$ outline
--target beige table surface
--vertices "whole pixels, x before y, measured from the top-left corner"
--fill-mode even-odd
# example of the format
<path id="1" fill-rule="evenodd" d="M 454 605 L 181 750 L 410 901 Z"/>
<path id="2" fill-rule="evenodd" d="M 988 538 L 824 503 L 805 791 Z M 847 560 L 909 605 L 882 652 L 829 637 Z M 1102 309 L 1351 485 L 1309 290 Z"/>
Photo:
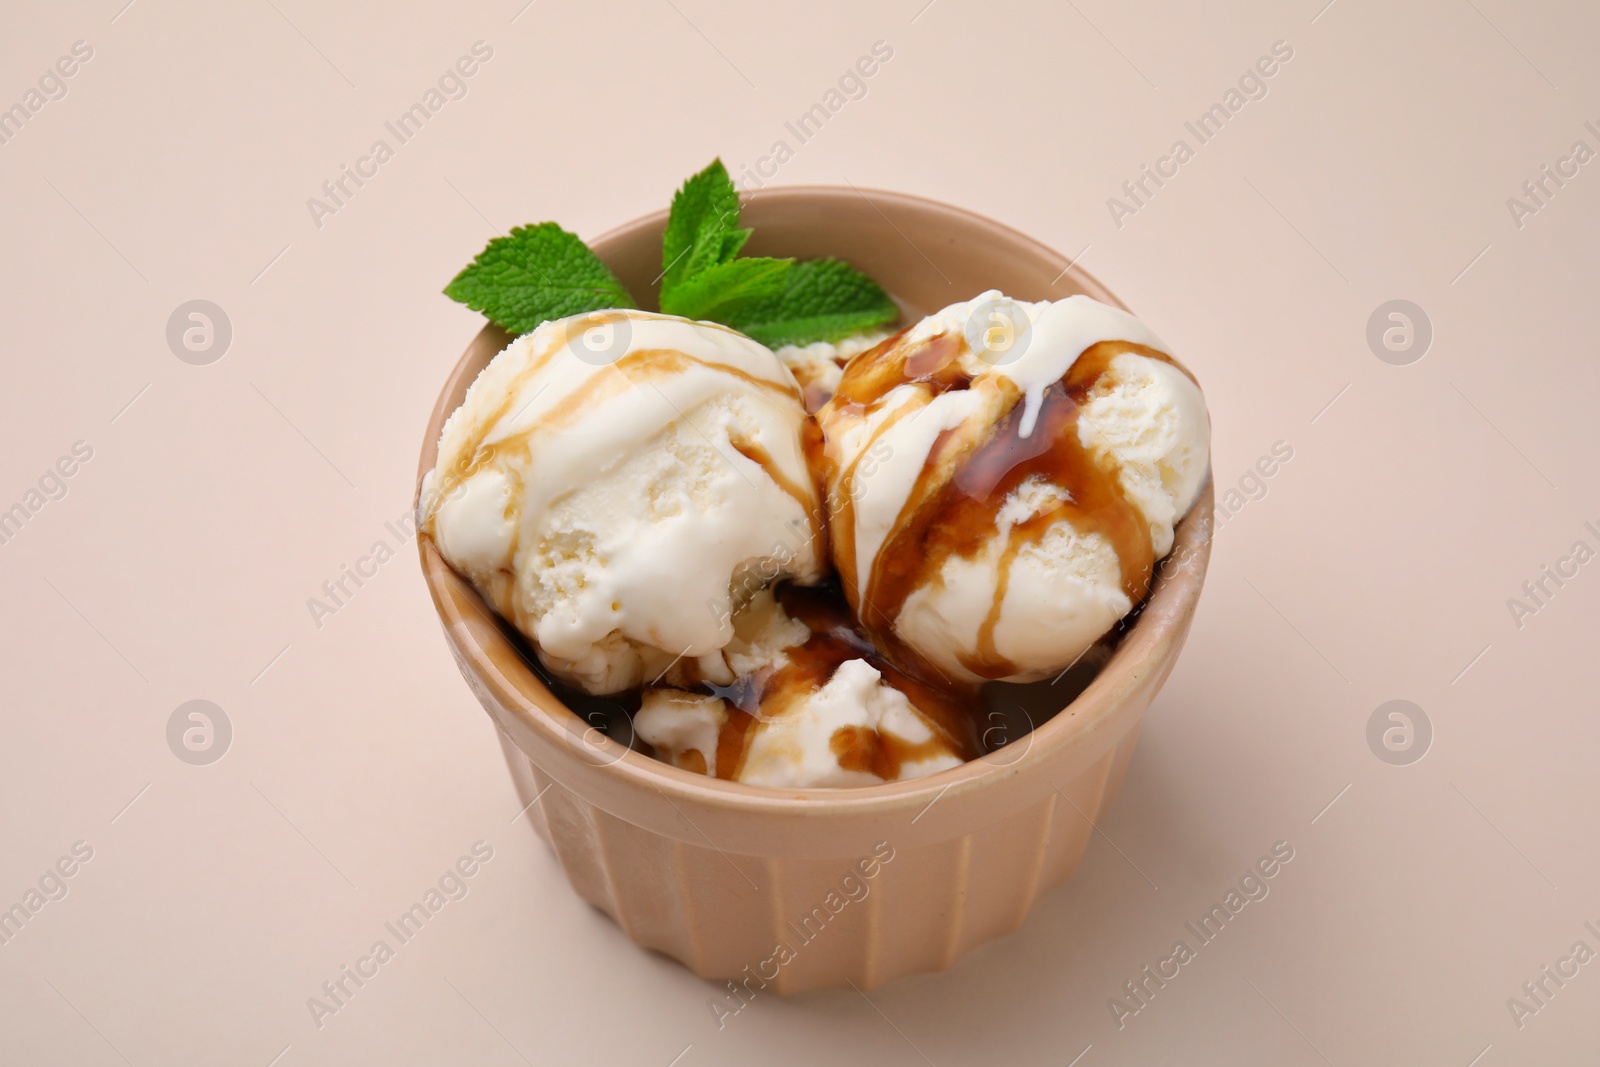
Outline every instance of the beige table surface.
<path id="1" fill-rule="evenodd" d="M 0 11 L 0 107 L 40 105 L 0 148 L 0 296 L 6 387 L 0 394 L 0 510 L 23 506 L 0 549 L 5 698 L 0 758 L 0 908 L 53 894 L 0 949 L 0 1062 L 8 1064 L 939 1064 L 1581 1064 L 1600 1056 L 1600 963 L 1578 963 L 1600 948 L 1599 687 L 1600 484 L 1593 312 L 1600 275 L 1600 162 L 1577 163 L 1600 147 L 1599 13 L 1592 4 L 1472 0 L 1252 2 L 752 4 L 705 0 L 314 4 L 305 0 L 73 0 Z M 793 150 L 772 180 L 907 190 L 1019 226 L 1081 261 L 1153 324 L 1204 380 L 1215 422 L 1214 470 L 1227 514 L 1188 651 L 1149 716 L 1122 795 L 1070 885 L 1045 899 L 1022 931 L 937 974 L 877 990 L 758 1000 L 719 1030 L 711 985 L 635 947 L 576 896 L 519 811 L 491 726 L 450 663 L 404 532 L 419 432 L 443 376 L 480 323 L 438 290 L 496 229 L 549 218 L 589 236 L 664 205 L 674 184 L 719 153 L 740 174 L 782 140 Z M 448 906 L 334 1014 L 315 1020 L 307 1002 L 478 841 L 493 855 Z M 1110 1003 L 1279 840 L 1295 857 L 1221 935 L 1120 1026 Z M 169 316 L 196 298 L 223 309 L 232 343 L 208 365 L 180 361 L 166 339 Z M 221 707 L 232 730 L 222 760 L 193 766 L 168 745 L 174 710 L 197 698 Z M 490 56 L 405 144 L 385 130 L 480 40 Z M 881 40 L 892 56 L 803 143 L 789 128 Z M 1188 128 L 1278 44 L 1291 53 L 1204 144 Z M 383 137 L 394 153 L 332 214 L 306 205 Z M 307 606 L 379 542 L 399 551 L 331 614 Z M 1368 720 L 1391 699 L 1420 707 L 1409 751 L 1368 745 Z M 1413 302 L 1411 349 L 1368 345 L 1368 319 L 1392 299 Z M 1106 203 L 1147 164 L 1177 171 L 1116 212 Z M 1259 481 L 1251 470 L 1276 447 L 1293 455 Z M 1161 164 L 1180 138 L 1193 158 Z"/>

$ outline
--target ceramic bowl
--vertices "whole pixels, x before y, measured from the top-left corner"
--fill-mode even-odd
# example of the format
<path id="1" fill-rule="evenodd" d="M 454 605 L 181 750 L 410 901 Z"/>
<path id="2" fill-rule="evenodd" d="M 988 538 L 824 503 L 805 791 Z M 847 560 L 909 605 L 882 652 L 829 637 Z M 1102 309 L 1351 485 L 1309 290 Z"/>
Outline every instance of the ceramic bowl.
<path id="1" fill-rule="evenodd" d="M 693 775 L 628 749 L 588 725 L 550 693 L 512 636 L 468 584 L 451 570 L 427 536 L 418 537 L 422 566 L 451 650 L 472 690 L 496 723 L 528 818 L 557 855 L 574 889 L 641 945 L 666 953 L 702 976 L 781 993 L 851 984 L 864 991 L 901 976 L 947 968 L 973 947 L 1018 928 L 1040 896 L 1069 879 L 1126 773 L 1143 715 L 1179 656 L 1198 600 L 1209 554 L 1213 498 L 1209 483 L 1186 519 L 1143 610 L 1109 660 L 1075 697 L 1057 692 L 1052 717 L 993 753 L 952 770 L 910 781 L 855 789 L 765 789 Z M 1104 287 L 1050 248 L 991 220 L 916 197 L 852 188 L 792 187 L 748 196 L 743 221 L 755 230 L 747 255 L 840 256 L 877 279 L 901 306 L 905 322 L 993 287 L 1021 300 L 1056 299 L 1079 293 L 1122 306 Z M 665 211 L 604 234 L 591 245 L 646 307 L 653 307 Z M 419 476 L 433 467 L 442 425 L 478 373 L 511 338 L 492 326 L 475 337 L 444 385 L 424 433 Z"/>

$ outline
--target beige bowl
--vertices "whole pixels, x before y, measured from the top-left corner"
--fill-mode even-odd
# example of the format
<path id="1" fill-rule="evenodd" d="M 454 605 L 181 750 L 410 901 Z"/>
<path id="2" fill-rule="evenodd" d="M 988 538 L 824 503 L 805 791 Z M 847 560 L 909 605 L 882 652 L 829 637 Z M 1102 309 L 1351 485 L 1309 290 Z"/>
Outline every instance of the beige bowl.
<path id="1" fill-rule="evenodd" d="M 447 565 L 427 536 L 418 539 L 425 577 L 462 674 L 498 726 L 517 789 L 539 834 L 552 845 L 577 893 L 614 919 L 634 941 L 672 956 L 700 975 L 784 993 L 851 983 L 864 990 L 904 975 L 946 968 L 972 947 L 1018 928 L 1041 893 L 1068 880 L 1126 772 L 1142 715 L 1172 669 L 1190 626 L 1209 556 L 1213 494 L 1208 482 L 1139 618 L 1105 667 L 1067 707 L 1022 738 L 962 767 L 917 780 L 857 789 L 764 789 L 693 775 L 634 752 L 587 725 L 552 695 L 482 599 Z M 755 229 L 749 255 L 841 256 L 877 279 L 900 302 L 907 321 L 992 287 L 1028 301 L 1083 294 L 1121 306 L 1102 286 L 1051 250 L 993 221 L 915 197 L 846 188 L 796 187 L 761 192 L 748 200 L 744 220 Z M 646 307 L 653 305 L 665 211 L 610 232 L 592 245 Z M 433 468 L 442 425 L 478 373 L 510 338 L 492 326 L 478 334 L 446 382 L 425 432 L 419 475 Z"/>

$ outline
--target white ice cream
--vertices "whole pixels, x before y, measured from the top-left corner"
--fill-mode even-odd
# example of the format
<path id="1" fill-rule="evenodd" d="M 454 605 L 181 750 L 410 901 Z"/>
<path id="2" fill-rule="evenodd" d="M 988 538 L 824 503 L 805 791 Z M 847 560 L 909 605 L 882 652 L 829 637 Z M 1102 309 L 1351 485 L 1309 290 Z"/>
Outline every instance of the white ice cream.
<path id="1" fill-rule="evenodd" d="M 846 364 L 854 356 L 875 346 L 890 336 L 889 330 L 874 330 L 847 337 L 835 342 L 817 342 L 807 345 L 788 345 L 779 347 L 775 352 L 801 385 L 808 410 L 815 411 L 832 396 Z"/>
<path id="2" fill-rule="evenodd" d="M 844 661 L 824 684 L 804 692 L 783 691 L 764 699 L 735 756 L 737 767 L 718 767 L 719 744 L 731 710 L 721 697 L 669 688 L 647 688 L 632 723 L 635 734 L 650 744 L 660 759 L 689 771 L 763 786 L 796 788 L 858 786 L 913 778 L 960 765 L 963 761 L 904 692 L 890 685 L 876 668 L 862 658 Z M 764 592 L 739 616 L 739 635 L 728 647 L 728 659 L 741 675 L 780 670 L 789 662 L 784 649 L 803 643 L 809 636 L 806 626 L 789 618 Z M 858 756 L 884 742 L 913 756 L 875 770 Z"/>
<path id="3" fill-rule="evenodd" d="M 934 465 L 951 465 L 950 450 L 971 451 L 1015 405 L 1021 405 L 1020 436 L 1025 440 L 1034 429 L 1045 393 L 1065 376 L 1083 352 L 1101 341 L 1126 341 L 1168 354 L 1169 348 L 1133 315 L 1079 295 L 1055 302 L 1016 303 L 993 291 L 930 315 L 873 359 L 910 351 L 943 333 L 960 339 L 958 364 L 970 385 L 941 392 L 915 380 L 896 385 L 867 407 L 837 400 L 819 413 L 837 482 L 828 486 L 829 499 L 849 497 L 853 519 L 848 530 L 834 529 L 835 550 L 846 584 L 871 601 L 873 565 L 900 525 L 938 442 Z M 1068 666 L 1131 609 L 1116 548 L 1106 537 L 1063 518 L 1015 553 L 1001 593 L 1001 560 L 1013 527 L 1071 501 L 1069 488 L 1031 477 L 997 504 L 993 533 L 973 556 L 952 555 L 933 578 L 907 595 L 894 622 L 895 636 L 941 671 L 968 681 L 980 677 L 968 668 L 980 645 L 980 628 L 999 610 L 990 635 L 993 651 L 1014 667 L 1007 681 L 1038 680 Z M 1209 424 L 1202 392 L 1181 369 L 1161 359 L 1126 351 L 1114 357 L 1078 411 L 1077 438 L 1102 469 L 1114 472 L 1123 494 L 1149 524 L 1150 546 L 1157 560 L 1171 550 L 1175 525 L 1193 504 L 1208 474 Z"/>
<path id="4" fill-rule="evenodd" d="M 794 378 L 769 349 L 723 326 L 639 311 L 605 311 L 549 322 L 511 344 L 483 370 L 443 429 L 436 468 L 423 484 L 420 520 L 450 565 L 469 579 L 500 614 L 531 639 L 547 667 L 592 694 L 618 692 L 650 681 L 673 664 L 692 665 L 704 678 L 729 682 L 733 674 L 720 653 L 734 636 L 732 614 L 752 594 L 781 575 L 809 583 L 822 577 L 821 509 L 800 441 L 805 414 Z"/>

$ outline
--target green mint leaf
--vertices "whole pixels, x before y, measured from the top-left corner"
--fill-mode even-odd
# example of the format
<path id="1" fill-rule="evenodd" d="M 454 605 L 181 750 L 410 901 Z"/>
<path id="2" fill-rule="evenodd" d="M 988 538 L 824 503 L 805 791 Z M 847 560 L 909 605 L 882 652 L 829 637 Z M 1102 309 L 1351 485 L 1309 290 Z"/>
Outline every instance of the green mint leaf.
<path id="1" fill-rule="evenodd" d="M 663 236 L 663 264 L 662 291 L 663 297 L 691 276 L 732 259 L 749 236 L 749 231 L 739 229 L 740 204 L 737 193 L 720 159 L 716 159 L 702 171 L 687 180 L 674 196 L 667 226 Z"/>
<path id="2" fill-rule="evenodd" d="M 783 290 L 773 296 L 738 307 L 728 319 L 720 320 L 771 348 L 834 340 L 897 320 L 899 312 L 893 300 L 866 275 L 837 259 L 799 261 L 788 274 Z"/>
<path id="3" fill-rule="evenodd" d="M 725 323 L 742 308 L 756 302 L 775 298 L 786 290 L 788 277 L 795 267 L 795 260 L 752 257 L 735 259 L 715 265 L 692 275 L 670 291 L 663 291 L 661 305 L 662 312 L 699 320 L 712 320 Z"/>
<path id="4" fill-rule="evenodd" d="M 732 259 L 738 254 L 754 231 L 750 229 L 737 229 L 724 234 L 721 255 L 721 261 L 726 262 Z"/>
<path id="5" fill-rule="evenodd" d="M 628 291 L 604 263 L 575 235 L 550 222 L 513 228 L 509 235 L 492 239 L 478 257 L 455 277 L 444 291 L 446 295 L 486 315 L 491 321 L 515 335 L 529 333 L 543 322 L 587 311 L 637 306 Z"/>

